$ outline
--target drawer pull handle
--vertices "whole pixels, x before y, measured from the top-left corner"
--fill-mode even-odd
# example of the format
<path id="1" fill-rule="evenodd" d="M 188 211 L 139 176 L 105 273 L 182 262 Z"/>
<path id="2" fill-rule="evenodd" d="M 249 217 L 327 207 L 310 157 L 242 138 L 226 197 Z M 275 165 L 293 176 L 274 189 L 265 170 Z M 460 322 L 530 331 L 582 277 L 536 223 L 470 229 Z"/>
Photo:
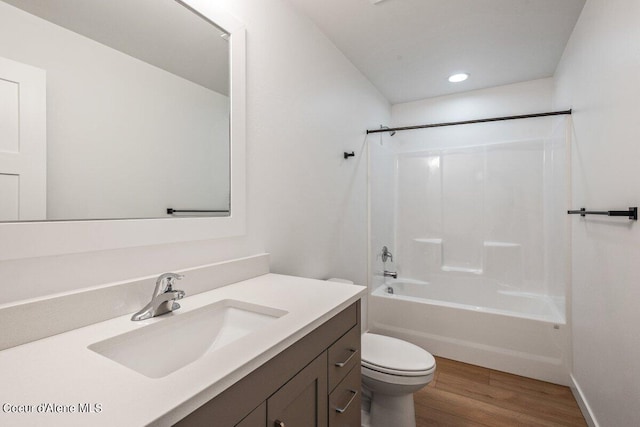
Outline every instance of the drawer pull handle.
<path id="1" fill-rule="evenodd" d="M 358 392 L 354 390 L 349 390 L 352 394 L 352 395 L 350 399 L 346 405 L 342 408 L 335 408 L 336 412 L 339 413 L 344 413 L 349 407 L 355 398 L 357 396 Z"/>
<path id="2" fill-rule="evenodd" d="M 284 422 L 279 420 L 275 420 L 274 423 L 274 427 L 286 427 Z"/>
<path id="3" fill-rule="evenodd" d="M 350 349 L 349 351 L 351 352 L 350 356 L 343 362 L 336 362 L 335 365 L 336 366 L 340 368 L 341 368 L 348 364 L 351 359 L 357 354 L 358 350 L 356 349 Z"/>

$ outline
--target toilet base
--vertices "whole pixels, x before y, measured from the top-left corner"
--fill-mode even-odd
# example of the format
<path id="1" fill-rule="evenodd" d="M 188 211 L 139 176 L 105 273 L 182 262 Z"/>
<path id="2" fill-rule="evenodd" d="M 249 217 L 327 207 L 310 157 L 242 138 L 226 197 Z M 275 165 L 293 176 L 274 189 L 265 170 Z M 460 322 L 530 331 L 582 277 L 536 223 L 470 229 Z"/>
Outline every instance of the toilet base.
<path id="1" fill-rule="evenodd" d="M 386 427 L 390 426 L 399 427 L 416 427 L 415 412 L 413 394 L 397 395 L 386 395 L 378 393 L 373 393 L 371 401 L 370 419 L 371 427 Z"/>
<path id="2" fill-rule="evenodd" d="M 369 412 L 368 412 L 363 409 L 361 411 L 361 427 L 371 427 L 370 419 L 370 415 Z"/>

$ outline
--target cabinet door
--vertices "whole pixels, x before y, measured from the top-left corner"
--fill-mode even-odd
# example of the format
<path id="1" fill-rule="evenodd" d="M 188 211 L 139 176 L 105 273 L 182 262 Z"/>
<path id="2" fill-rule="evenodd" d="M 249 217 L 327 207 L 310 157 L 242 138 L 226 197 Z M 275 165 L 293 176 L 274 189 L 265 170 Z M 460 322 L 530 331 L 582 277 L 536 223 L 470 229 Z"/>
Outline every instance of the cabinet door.
<path id="1" fill-rule="evenodd" d="M 324 427 L 328 426 L 327 415 L 327 355 L 326 350 L 289 381 L 267 400 L 267 427 Z"/>
<path id="2" fill-rule="evenodd" d="M 246 417 L 239 423 L 234 427 L 266 427 L 266 402 L 263 402 L 260 406 L 255 409 Z"/>

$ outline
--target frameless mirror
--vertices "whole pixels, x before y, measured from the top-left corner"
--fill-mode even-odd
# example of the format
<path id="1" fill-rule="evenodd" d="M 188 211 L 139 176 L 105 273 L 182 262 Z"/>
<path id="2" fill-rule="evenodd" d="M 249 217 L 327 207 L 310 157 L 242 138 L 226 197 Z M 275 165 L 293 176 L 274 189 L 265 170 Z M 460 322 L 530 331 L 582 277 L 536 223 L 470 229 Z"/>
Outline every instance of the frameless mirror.
<path id="1" fill-rule="evenodd" d="M 0 206 L 0 221 L 25 221 L 141 218 L 160 218 L 184 215 L 211 216 L 230 216 L 230 112 L 229 41 L 225 32 L 175 0 L 0 0 Z"/>

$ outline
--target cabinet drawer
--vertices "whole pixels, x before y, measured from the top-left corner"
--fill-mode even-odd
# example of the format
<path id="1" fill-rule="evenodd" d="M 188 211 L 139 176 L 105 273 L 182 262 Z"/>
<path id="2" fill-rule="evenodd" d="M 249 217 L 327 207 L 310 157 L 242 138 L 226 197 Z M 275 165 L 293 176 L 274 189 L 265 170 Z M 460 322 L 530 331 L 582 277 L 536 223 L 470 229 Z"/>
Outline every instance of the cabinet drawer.
<path id="1" fill-rule="evenodd" d="M 344 379 L 329 396 L 329 427 L 361 427 L 361 369 L 359 364 L 352 368 Z"/>
<path id="2" fill-rule="evenodd" d="M 328 387 L 329 391 L 333 390 L 354 366 L 360 366 L 360 349 L 361 337 L 359 325 L 356 325 L 330 347 L 328 353 Z"/>

